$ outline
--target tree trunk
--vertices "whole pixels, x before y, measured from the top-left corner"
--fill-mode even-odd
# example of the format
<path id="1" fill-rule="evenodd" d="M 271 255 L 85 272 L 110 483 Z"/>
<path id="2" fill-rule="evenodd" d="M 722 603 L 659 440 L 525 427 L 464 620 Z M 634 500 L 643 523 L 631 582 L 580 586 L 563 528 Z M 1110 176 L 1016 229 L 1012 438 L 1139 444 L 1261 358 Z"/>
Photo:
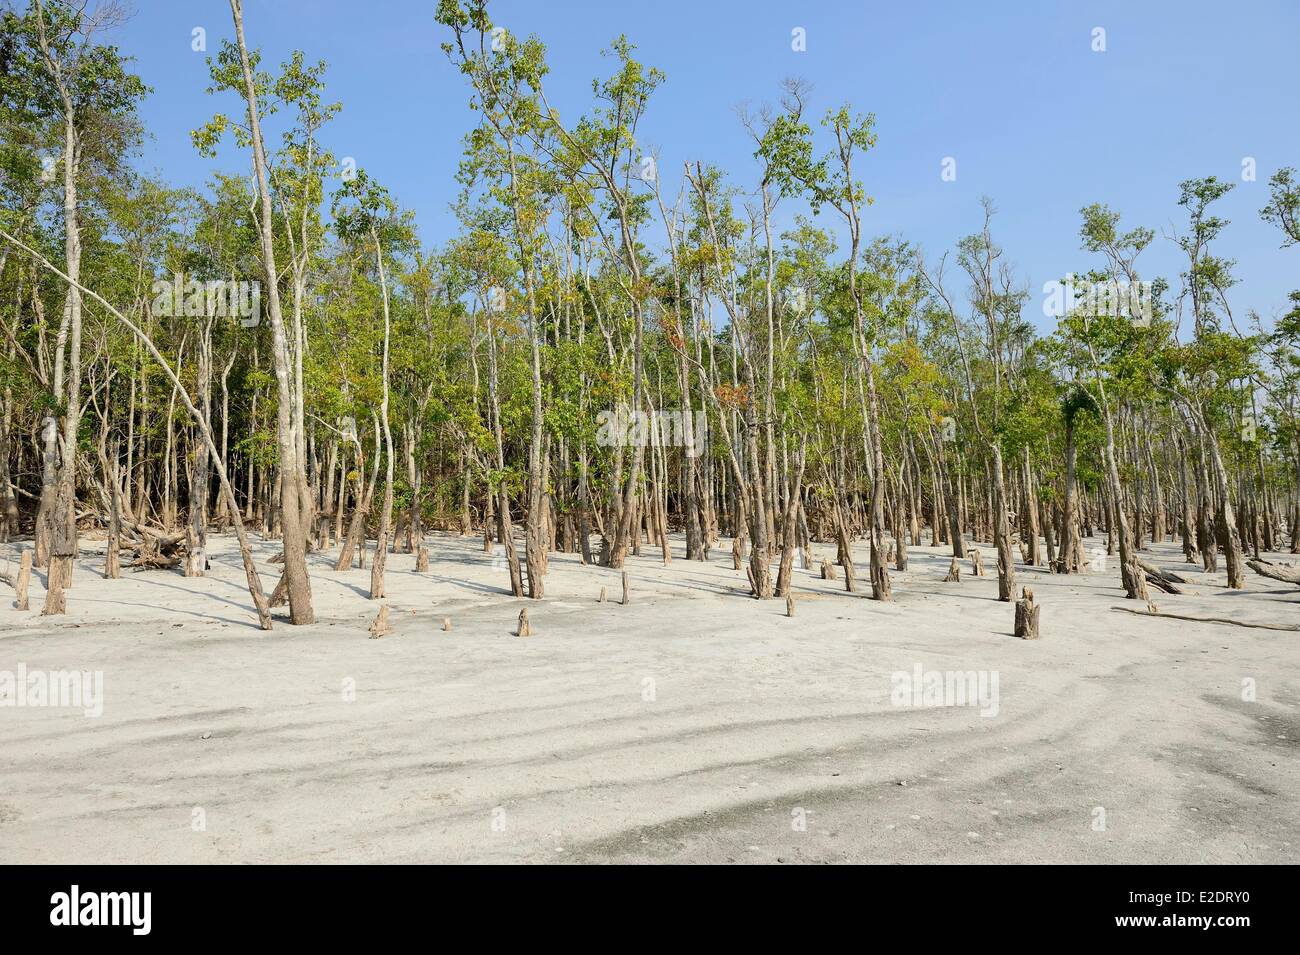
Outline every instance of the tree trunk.
<path id="1" fill-rule="evenodd" d="M 287 335 L 281 308 L 273 229 L 274 210 L 268 182 L 267 163 L 261 132 L 256 87 L 244 35 L 241 0 L 230 0 L 244 82 L 254 169 L 260 200 L 259 231 L 268 307 L 272 329 L 274 367 L 278 390 L 277 429 L 281 475 L 280 516 L 283 531 L 284 565 L 290 608 L 290 621 L 294 624 L 314 623 L 311 586 L 306 564 L 307 530 L 302 521 L 307 490 L 303 465 L 299 455 L 300 435 L 295 431 L 293 415 L 295 402 L 290 379 L 291 365 Z"/>

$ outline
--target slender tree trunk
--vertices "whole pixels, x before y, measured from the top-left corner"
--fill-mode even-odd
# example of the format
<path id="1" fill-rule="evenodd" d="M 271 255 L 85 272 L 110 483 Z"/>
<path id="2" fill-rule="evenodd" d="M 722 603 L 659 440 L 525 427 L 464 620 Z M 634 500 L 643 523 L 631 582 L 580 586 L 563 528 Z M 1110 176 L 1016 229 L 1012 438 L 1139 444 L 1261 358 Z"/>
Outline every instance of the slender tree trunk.
<path id="1" fill-rule="evenodd" d="M 299 453 L 300 437 L 295 431 L 293 418 L 295 402 L 290 378 L 292 367 L 286 330 L 281 308 L 273 229 L 274 212 L 268 181 L 267 165 L 261 131 L 256 86 L 244 35 L 241 0 L 230 0 L 244 82 L 254 169 L 260 200 L 259 228 L 268 307 L 272 327 L 273 355 L 278 392 L 278 439 L 281 471 L 280 512 L 284 550 L 284 572 L 290 608 L 290 621 L 295 624 L 314 623 L 311 586 L 306 563 L 307 532 L 302 523 L 304 503 L 301 498 L 307 491 L 303 466 Z"/>

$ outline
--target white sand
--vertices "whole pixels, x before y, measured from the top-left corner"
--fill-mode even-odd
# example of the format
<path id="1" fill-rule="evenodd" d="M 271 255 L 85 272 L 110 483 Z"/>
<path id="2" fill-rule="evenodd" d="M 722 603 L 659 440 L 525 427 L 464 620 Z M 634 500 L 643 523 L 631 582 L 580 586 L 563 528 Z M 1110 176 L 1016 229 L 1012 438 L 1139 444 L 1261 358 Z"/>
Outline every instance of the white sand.
<path id="1" fill-rule="evenodd" d="M 996 577 L 941 583 L 950 558 L 942 549 L 913 548 L 911 570 L 893 575 L 896 603 L 883 605 L 808 571 L 797 571 L 797 618 L 786 619 L 783 601 L 754 601 L 724 548 L 706 566 L 677 558 L 665 569 L 654 547 L 629 562 L 634 601 L 621 607 L 618 572 L 579 566 L 575 555 L 553 556 L 544 602 L 514 601 L 478 540 L 431 534 L 431 572 L 416 576 L 412 554 L 389 557 L 392 635 L 370 641 L 369 569 L 334 573 L 322 555 L 312 558 L 317 625 L 257 631 L 232 538 L 214 540 L 214 571 L 202 580 L 156 571 L 100 579 L 102 543 L 88 542 L 63 619 L 42 618 L 43 572 L 32 577 L 32 612 L 12 610 L 12 593 L 0 584 L 0 669 L 103 671 L 105 706 L 99 719 L 74 709 L 0 706 L 0 863 L 443 861 L 972 862 L 1294 862 L 1300 859 L 1300 634 L 1124 615 L 1117 572 L 1064 578 L 1018 566 L 1042 606 L 1042 640 L 1014 639 L 1011 606 L 996 601 Z M 1160 544 L 1149 557 L 1187 574 L 1199 596 L 1156 596 L 1164 611 L 1280 623 L 1299 623 L 1300 590 L 1252 575 L 1243 593 L 1183 562 L 1174 544 Z M 998 715 L 970 707 L 897 707 L 890 702 L 892 672 L 924 670 L 997 671 Z M 279 573 L 267 560 L 279 547 L 267 541 L 257 546 L 268 592 Z M 535 636 L 513 636 L 519 606 L 529 605 Z M 1255 680 L 1257 701 L 1243 701 L 1244 679 Z"/>

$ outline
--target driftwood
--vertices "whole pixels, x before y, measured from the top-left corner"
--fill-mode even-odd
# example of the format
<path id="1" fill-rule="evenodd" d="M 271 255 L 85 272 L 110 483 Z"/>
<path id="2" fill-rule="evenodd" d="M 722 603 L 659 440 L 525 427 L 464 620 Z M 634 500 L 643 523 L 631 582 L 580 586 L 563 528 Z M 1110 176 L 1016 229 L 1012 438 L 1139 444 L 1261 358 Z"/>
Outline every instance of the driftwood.
<path id="1" fill-rule="evenodd" d="M 182 560 L 187 550 L 185 533 L 170 533 L 135 520 L 123 513 L 119 512 L 117 523 L 119 535 L 129 535 L 137 540 L 131 544 L 133 555 L 132 568 L 136 570 L 173 567 Z M 91 511 L 98 521 L 111 529 L 113 525 L 111 495 L 107 488 L 101 485 L 98 489 L 105 501 L 105 509 Z"/>
<path id="2" fill-rule="evenodd" d="M 1292 632 L 1300 630 L 1300 625 L 1289 625 L 1254 623 L 1233 620 L 1228 618 L 1210 617 L 1199 617 L 1155 611 L 1147 611 L 1114 605 L 1111 610 L 1126 612 L 1141 616 L 1161 617 L 1196 622 L 1219 623 L 1242 627 Z"/>
<path id="3" fill-rule="evenodd" d="M 174 540 L 169 548 L 165 539 L 150 536 L 145 538 L 133 550 L 131 569 L 136 572 L 153 569 L 168 569 L 178 566 L 181 562 L 184 551 L 181 539 Z"/>
<path id="4" fill-rule="evenodd" d="M 1138 562 L 1149 578 L 1155 576 L 1157 576 L 1177 584 L 1188 584 L 1188 580 L 1175 572 L 1167 570 L 1158 566 L 1151 562 L 1139 557 Z"/>
<path id="5" fill-rule="evenodd" d="M 1288 567 L 1274 564 L 1258 559 L 1249 559 L 1245 562 L 1255 573 L 1268 578 L 1300 586 L 1300 568 Z"/>
<path id="6" fill-rule="evenodd" d="M 185 544 L 185 533 L 170 533 L 122 516 L 120 520 L 121 529 L 128 531 L 140 539 L 154 542 L 162 553 L 172 553 Z M 101 522 L 107 524 L 111 523 L 111 517 L 100 513 L 99 518 Z"/>
<path id="7" fill-rule="evenodd" d="M 187 532 L 171 533 L 154 528 L 120 514 L 117 524 L 120 533 L 128 533 L 138 539 L 132 546 L 132 558 L 131 569 L 135 571 L 154 569 L 169 569 L 180 564 L 188 552 Z M 100 519 L 111 526 L 113 522 L 111 512 L 107 515 L 99 515 Z"/>
<path id="8" fill-rule="evenodd" d="M 155 554 L 137 554 L 130 565 L 131 569 L 136 572 L 151 570 L 171 569 L 180 565 L 181 561 L 180 557 L 165 557 Z"/>
<path id="9" fill-rule="evenodd" d="M 1138 563 L 1145 575 L 1147 582 L 1164 592 L 1176 595 L 1185 595 L 1196 592 L 1183 589 L 1179 584 L 1187 584 L 1186 579 L 1175 573 L 1164 570 L 1151 562 L 1138 558 Z"/>

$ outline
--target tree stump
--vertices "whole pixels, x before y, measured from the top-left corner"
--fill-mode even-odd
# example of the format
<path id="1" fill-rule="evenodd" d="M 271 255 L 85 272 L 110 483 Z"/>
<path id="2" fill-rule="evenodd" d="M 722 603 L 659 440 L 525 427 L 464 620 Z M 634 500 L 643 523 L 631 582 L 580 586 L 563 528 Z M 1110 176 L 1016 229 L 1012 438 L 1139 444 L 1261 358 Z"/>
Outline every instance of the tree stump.
<path id="1" fill-rule="evenodd" d="M 836 573 L 835 568 L 831 561 L 827 558 L 823 558 L 821 565 L 821 577 L 825 580 L 832 580 L 836 579 Z"/>
<path id="2" fill-rule="evenodd" d="M 105 579 L 120 579 L 120 537 L 115 533 L 110 533 L 107 543 L 104 575 Z"/>
<path id="3" fill-rule="evenodd" d="M 370 626 L 369 631 L 371 635 L 371 639 L 377 639 L 392 631 L 388 624 L 388 607 L 385 603 L 380 609 L 375 619 Z"/>
<path id="4" fill-rule="evenodd" d="M 418 548 L 415 572 L 420 573 L 427 572 L 429 568 L 429 559 L 427 547 L 422 544 Z"/>
<path id="5" fill-rule="evenodd" d="M 794 617 L 795 611 L 793 596 L 787 593 L 786 598 L 786 617 Z"/>
<path id="6" fill-rule="evenodd" d="M 1039 639 L 1039 614 L 1042 606 L 1035 605 L 1032 590 L 1026 586 L 1023 590 L 1023 598 L 1015 603 L 1015 635 L 1020 638 L 1028 640 Z"/>
<path id="7" fill-rule="evenodd" d="M 598 600 L 599 603 L 603 603 L 607 601 L 607 588 L 604 586 L 602 586 L 599 593 Z"/>
<path id="8" fill-rule="evenodd" d="M 622 605 L 626 606 L 630 603 L 629 588 L 629 581 L 627 571 L 622 571 Z"/>
<path id="9" fill-rule="evenodd" d="M 20 564 L 15 583 L 16 601 L 15 606 L 16 610 L 29 610 L 28 592 L 32 566 L 32 550 L 23 549 L 20 559 Z"/>
<path id="10" fill-rule="evenodd" d="M 978 577 L 985 576 L 981 553 L 977 548 L 969 548 L 966 555 L 970 558 L 972 565 L 972 575 Z"/>
<path id="11" fill-rule="evenodd" d="M 442 623 L 441 629 L 445 632 L 451 631 L 453 626 L 449 617 L 444 617 Z"/>
<path id="12" fill-rule="evenodd" d="M 944 582 L 960 582 L 960 566 L 957 558 L 953 556 L 948 574 L 944 577 Z"/>
<path id="13" fill-rule="evenodd" d="M 733 540 L 732 554 L 733 558 L 733 570 L 740 570 L 742 565 L 742 548 L 740 538 L 736 536 Z"/>
<path id="14" fill-rule="evenodd" d="M 517 628 L 517 635 L 521 637 L 528 637 L 532 635 L 531 625 L 529 619 L 528 610 L 525 608 L 520 611 Z"/>

